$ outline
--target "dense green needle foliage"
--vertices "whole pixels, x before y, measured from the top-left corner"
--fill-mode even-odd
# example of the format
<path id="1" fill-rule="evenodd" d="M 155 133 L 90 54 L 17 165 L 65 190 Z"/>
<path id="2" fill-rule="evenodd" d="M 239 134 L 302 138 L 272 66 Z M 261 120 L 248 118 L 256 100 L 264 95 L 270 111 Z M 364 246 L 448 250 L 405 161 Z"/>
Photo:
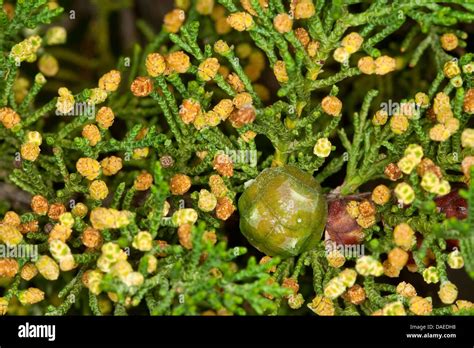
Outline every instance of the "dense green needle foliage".
<path id="1" fill-rule="evenodd" d="M 473 314 L 472 284 L 455 284 L 450 278 L 453 270 L 464 269 L 474 279 L 474 184 L 470 181 L 474 159 L 474 53 L 470 53 L 474 5 L 466 1 L 250 0 L 175 0 L 175 9 L 166 14 L 158 33 L 141 18 L 133 24 L 145 39 L 115 61 L 109 40 L 111 13 L 129 8 L 134 1 L 93 1 L 97 11 L 97 57 L 90 58 L 68 46 L 65 23 L 76 20 L 75 10 L 55 1 L 35 0 L 0 1 L 0 211 L 0 288 L 0 314 L 83 315 L 223 315 L 315 313 L 321 315 Z M 239 211 L 237 202 L 244 190 L 252 190 L 252 181 L 268 167 L 295 166 L 317 179 L 325 196 L 314 210 L 329 213 L 304 215 L 325 222 L 325 233 L 299 255 L 273 252 L 271 258 L 258 250 L 259 244 L 295 245 L 312 234 L 305 219 L 298 219 L 305 198 L 296 173 L 289 188 L 275 180 L 272 207 L 256 194 L 244 204 L 246 211 Z M 245 214 L 254 234 L 263 239 L 258 244 L 244 239 L 237 220 Z M 99 72 L 100 79 L 84 77 L 64 67 L 70 64 L 80 71 Z M 288 221 L 306 223 L 299 233 L 293 233 Z M 427 284 L 435 284 L 437 291 L 427 294 Z"/>

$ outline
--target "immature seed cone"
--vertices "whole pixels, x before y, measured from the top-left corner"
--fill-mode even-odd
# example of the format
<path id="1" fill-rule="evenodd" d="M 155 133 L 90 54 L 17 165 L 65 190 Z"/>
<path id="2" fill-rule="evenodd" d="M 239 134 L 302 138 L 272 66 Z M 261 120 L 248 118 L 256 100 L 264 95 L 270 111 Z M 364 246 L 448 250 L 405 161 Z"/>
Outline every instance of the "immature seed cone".
<path id="1" fill-rule="evenodd" d="M 318 315 L 323 316 L 332 316 L 335 314 L 335 310 L 334 305 L 331 299 L 327 297 L 321 295 L 317 295 L 309 305 L 308 303 L 308 307 L 314 312 Z"/>
<path id="2" fill-rule="evenodd" d="M 93 88 L 92 90 L 91 88 L 91 93 L 90 97 L 88 101 L 89 104 L 96 105 L 104 102 L 107 98 L 108 97 L 107 92 L 99 88 Z M 71 111 L 74 105 L 74 102 L 72 94 L 71 95 L 66 97 L 66 103 L 65 101 L 66 107 L 70 102 Z"/>
<path id="3" fill-rule="evenodd" d="M 29 142 L 35 144 L 39 146 L 42 144 L 42 137 L 40 132 L 36 131 L 28 131 L 26 135 L 26 142 Z"/>
<path id="4" fill-rule="evenodd" d="M 342 253 L 338 250 L 337 249 L 335 250 L 330 251 L 326 254 L 326 258 L 328 262 L 328 263 L 331 267 L 338 268 L 342 267 L 346 261 L 346 259 Z M 330 246 L 332 242 L 329 243 Z"/>
<path id="5" fill-rule="evenodd" d="M 208 212 L 213 211 L 216 206 L 217 202 L 217 198 L 210 192 L 208 190 L 202 189 L 201 189 L 199 193 L 198 207 L 203 211 Z"/>
<path id="6" fill-rule="evenodd" d="M 156 240 L 156 243 L 158 247 L 163 249 L 169 246 L 169 245 L 166 241 L 160 240 Z M 155 256 L 162 257 L 166 257 L 167 255 L 166 253 L 162 252 L 163 253 L 159 253 Z"/>
<path id="7" fill-rule="evenodd" d="M 451 61 L 449 61 L 445 63 L 443 67 L 443 71 L 446 77 L 450 79 L 453 78 L 461 73 L 461 71 L 457 62 Z"/>
<path id="8" fill-rule="evenodd" d="M 388 254 L 388 262 L 396 268 L 401 269 L 407 264 L 409 256 L 407 252 L 400 248 L 396 247 L 391 250 Z"/>
<path id="9" fill-rule="evenodd" d="M 215 245 L 217 241 L 217 236 L 215 232 L 213 231 L 205 231 L 203 235 L 203 241 L 208 242 L 212 245 Z"/>
<path id="10" fill-rule="evenodd" d="M 384 110 L 378 110 L 374 115 L 372 119 L 372 124 L 376 126 L 380 126 L 385 125 L 388 119 L 388 113 Z"/>
<path id="11" fill-rule="evenodd" d="M 146 158 L 149 154 L 149 149 L 148 147 L 145 147 L 141 148 L 136 148 L 133 150 L 132 157 L 134 159 L 142 159 Z"/>
<path id="12" fill-rule="evenodd" d="M 315 57 L 318 52 L 320 45 L 321 44 L 317 41 L 312 41 L 308 44 L 307 49 L 308 54 L 311 58 Z"/>
<path id="13" fill-rule="evenodd" d="M 54 280 L 58 279 L 60 273 L 58 264 L 50 257 L 46 255 L 42 255 L 35 264 L 39 272 L 45 279 L 50 280 Z"/>
<path id="14" fill-rule="evenodd" d="M 326 223 L 327 211 L 326 200 L 317 181 L 309 174 L 296 167 L 288 165 L 280 167 L 268 168 L 264 170 L 248 185 L 239 199 L 240 230 L 250 243 L 259 250 L 270 256 L 290 257 L 312 249 L 319 243 Z M 220 200 L 216 209 L 219 210 Z M 285 217 L 278 220 L 279 216 Z"/>
<path id="15" fill-rule="evenodd" d="M 365 217 L 372 216 L 376 213 L 376 211 L 374 206 L 369 200 L 365 200 L 360 203 L 358 208 L 359 208 L 360 215 Z"/>
<path id="16" fill-rule="evenodd" d="M 465 176 L 468 181 L 470 180 L 470 169 L 474 164 L 474 156 L 467 156 L 462 160 L 461 165 L 461 169 Z"/>
<path id="17" fill-rule="evenodd" d="M 247 143 L 251 141 L 256 137 L 257 133 L 253 131 L 249 130 L 240 135 L 241 138 Z"/>
<path id="18" fill-rule="evenodd" d="M 213 0 L 198 0 L 196 3 L 196 11 L 202 15 L 210 15 L 213 11 L 215 3 L 215 1 Z"/>
<path id="19" fill-rule="evenodd" d="M 342 64 L 347 64 L 349 60 L 350 56 L 350 53 L 343 47 L 339 47 L 334 50 L 333 55 L 334 60 Z"/>
<path id="20" fill-rule="evenodd" d="M 413 297 L 417 295 L 416 289 L 410 283 L 402 282 L 397 285 L 396 292 L 401 295 L 408 298 Z"/>
<path id="21" fill-rule="evenodd" d="M 107 229 L 112 228 L 120 228 L 129 224 L 130 220 L 131 213 L 125 210 L 121 211 L 115 209 L 109 208 L 99 207 L 93 209 L 90 214 L 90 220 L 93 227 L 99 230 Z"/>

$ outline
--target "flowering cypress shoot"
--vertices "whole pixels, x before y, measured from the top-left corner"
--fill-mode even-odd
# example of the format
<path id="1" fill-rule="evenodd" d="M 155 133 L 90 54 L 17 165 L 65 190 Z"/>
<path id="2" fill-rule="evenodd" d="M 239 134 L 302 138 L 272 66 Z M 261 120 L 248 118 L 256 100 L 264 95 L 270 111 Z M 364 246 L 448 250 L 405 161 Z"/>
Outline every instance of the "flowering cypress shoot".
<path id="1" fill-rule="evenodd" d="M 103 314 L 99 301 L 103 296 L 117 315 L 137 310 L 150 315 L 249 314 L 287 314 L 296 309 L 319 315 L 414 315 L 472 313 L 474 304 L 459 297 L 463 285 L 450 282 L 450 269 L 464 269 L 474 279 L 474 168 L 474 131 L 469 121 L 474 111 L 474 54 L 467 52 L 468 26 L 457 25 L 474 21 L 473 6 L 435 0 L 428 6 L 421 1 L 340 2 L 303 0 L 175 1 L 175 8 L 165 14 L 159 34 L 142 21 L 137 25 L 148 41 L 133 48 L 133 57 L 121 57 L 115 69 L 105 33 L 98 32 L 98 60 L 49 47 L 67 44 L 67 30 L 59 26 L 43 27 L 61 14 L 63 8 L 40 0 L 18 1 L 14 12 L 6 3 L 0 11 L 1 48 L 0 65 L 0 183 L 6 187 L 0 210 L 0 243 L 9 246 L 38 245 L 38 260 L 0 258 L 0 276 L 29 283 L 20 289 L 16 280 L 8 284 L 0 301 L 0 314 L 15 312 L 14 302 L 50 315 L 74 314 L 73 298 L 88 294 L 87 312 Z M 423 282 L 437 287 L 438 302 L 416 294 L 425 293 L 401 278 L 405 269 L 416 273 Z M 66 66 L 76 63 L 80 69 L 93 69 L 97 80 L 85 82 Z M 278 230 L 270 258 L 256 249 L 269 240 L 266 232 Z M 362 253 L 350 256 L 345 250 L 327 248 L 333 244 L 360 247 Z M 324 233 L 299 235 L 294 231 L 313 231 L 316 219 Z M 32 77 L 27 63 L 36 63 L 40 73 Z M 386 277 L 397 278 L 396 286 L 383 283 Z M 50 305 L 50 298 L 65 298 L 60 304 Z M 262 185 L 259 176 L 271 175 L 271 180 Z M 228 248 L 228 240 L 247 245 Z M 251 230 L 248 240 L 239 232 Z M 247 264 L 240 256 L 249 252 Z"/>

